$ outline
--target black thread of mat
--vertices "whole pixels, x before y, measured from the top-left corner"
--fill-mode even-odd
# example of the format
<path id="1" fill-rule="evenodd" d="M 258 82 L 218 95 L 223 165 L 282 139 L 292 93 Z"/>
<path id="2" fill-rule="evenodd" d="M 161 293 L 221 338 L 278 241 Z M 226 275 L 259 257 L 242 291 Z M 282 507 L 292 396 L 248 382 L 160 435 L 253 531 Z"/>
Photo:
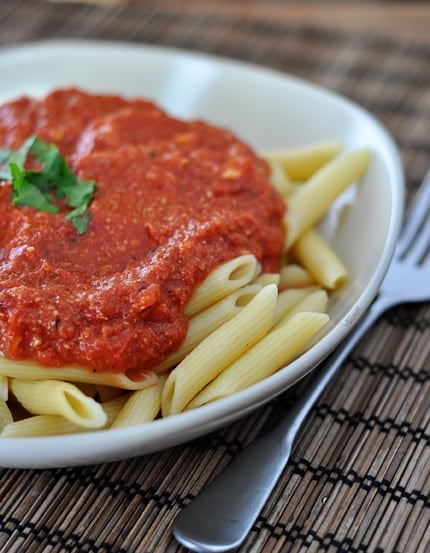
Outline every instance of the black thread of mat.
<path id="1" fill-rule="evenodd" d="M 430 380 L 430 375 L 428 369 L 424 367 L 417 371 L 412 368 L 407 366 L 402 368 L 392 363 L 386 364 L 371 362 L 363 356 L 354 357 L 352 355 L 349 359 L 350 366 L 358 371 L 368 370 L 372 375 L 377 374 L 382 374 L 389 379 L 395 377 L 403 381 L 412 380 L 420 384 L 424 384 Z"/>
<path id="2" fill-rule="evenodd" d="M 354 486 L 366 492 L 373 491 L 388 498 L 391 502 L 398 503 L 404 498 L 408 504 L 414 505 L 420 502 L 424 508 L 430 509 L 430 498 L 419 490 L 414 489 L 409 491 L 402 485 L 392 486 L 388 479 L 381 480 L 370 474 L 361 475 L 352 469 L 345 471 L 338 467 L 314 466 L 308 460 L 302 459 L 298 461 L 292 460 L 289 464 L 287 471 L 303 478 L 310 476 L 312 480 L 335 486 L 340 484 L 349 488 Z M 129 485 L 126 481 L 117 480 L 113 482 L 103 475 L 96 474 L 95 471 L 87 474 L 85 478 L 80 484 L 85 488 L 90 486 L 99 491 L 108 492 L 112 498 L 123 495 L 125 501 L 130 500 L 138 496 L 144 505 L 150 501 L 155 503 L 155 509 L 170 508 L 182 508 L 195 496 L 188 494 L 185 498 L 178 495 L 169 498 L 169 493 L 158 494 L 154 487 L 150 487 L 145 490 L 138 484 Z M 20 538 L 32 537 L 36 542 L 52 546 L 60 544 L 67 550 L 68 544 L 75 542 L 74 546 L 79 545 L 81 551 L 87 551 L 84 546 L 96 542 L 92 540 L 86 540 L 80 544 L 78 535 L 72 533 L 68 535 L 59 530 L 53 531 L 45 525 L 38 526 L 34 523 L 29 522 L 24 524 L 14 517 L 10 517 L 0 520 L 0 534 L 10 536 L 17 531 Z M 278 539 L 283 537 L 290 541 L 294 538 L 291 529 L 286 525 L 282 523 L 271 525 L 265 517 L 260 516 L 254 528 L 263 528 L 270 531 L 271 537 Z M 73 477 L 73 483 L 80 480 L 81 472 L 76 470 L 56 471 Z M 323 539 L 315 533 L 313 539 L 320 539 L 322 544 Z M 303 539 L 298 534 L 294 539 Z M 308 534 L 303 536 L 305 540 L 309 538 Z M 331 540 L 330 546 L 334 545 Z"/>

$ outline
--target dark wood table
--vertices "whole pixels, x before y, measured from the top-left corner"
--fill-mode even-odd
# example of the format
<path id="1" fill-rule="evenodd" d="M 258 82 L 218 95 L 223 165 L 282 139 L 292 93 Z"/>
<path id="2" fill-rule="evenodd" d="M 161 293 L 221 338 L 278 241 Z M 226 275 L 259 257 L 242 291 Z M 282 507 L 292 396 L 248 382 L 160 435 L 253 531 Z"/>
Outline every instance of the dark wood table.
<path id="1" fill-rule="evenodd" d="M 297 551 L 426 553 L 430 548 L 430 304 L 393 308 L 372 329 L 349 356 L 340 373 L 317 404 L 300 435 L 289 464 L 241 550 L 251 553 Z M 174 46 L 253 62 L 313 81 L 359 102 L 385 124 L 398 143 L 406 173 L 408 202 L 412 199 L 430 164 L 430 7 L 428 2 L 309 2 L 200 0 L 75 2 L 54 2 L 38 0 L 2 0 L 0 8 L 0 45 L 6 45 L 49 38 L 107 39 Z M 155 454 L 119 462 L 71 468 L 40 470 L 0 469 L 0 550 L 4 552 L 184 552 L 171 536 L 171 525 L 178 512 L 245 446 L 279 419 L 300 389 L 293 389 L 236 423 L 201 439 Z"/>

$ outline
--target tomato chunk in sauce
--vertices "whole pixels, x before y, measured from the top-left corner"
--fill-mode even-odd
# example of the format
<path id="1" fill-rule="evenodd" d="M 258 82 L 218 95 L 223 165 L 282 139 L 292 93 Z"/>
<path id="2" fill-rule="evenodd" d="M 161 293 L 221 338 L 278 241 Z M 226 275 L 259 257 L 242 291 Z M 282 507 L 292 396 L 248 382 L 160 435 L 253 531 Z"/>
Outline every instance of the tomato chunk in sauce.
<path id="1" fill-rule="evenodd" d="M 162 361 L 168 353 L 176 349 L 186 335 L 188 322 L 183 309 L 198 284 L 218 265 L 239 255 L 253 253 L 266 271 L 276 270 L 283 243 L 282 221 L 285 204 L 269 182 L 269 167 L 249 147 L 230 132 L 199 121 L 185 122 L 170 116 L 150 101 L 87 93 L 76 89 L 55 90 L 42 99 L 21 98 L 0 106 L 0 147 L 19 148 L 31 134 L 56 145 L 78 177 L 95 181 L 97 189 L 90 207 L 91 217 L 87 231 L 80 235 L 62 213 L 51 215 L 29 207 L 15 207 L 11 201 L 11 183 L 4 182 L 0 187 L 0 353 L 9 359 L 31 359 L 48 367 L 77 364 L 99 371 L 144 373 Z"/>

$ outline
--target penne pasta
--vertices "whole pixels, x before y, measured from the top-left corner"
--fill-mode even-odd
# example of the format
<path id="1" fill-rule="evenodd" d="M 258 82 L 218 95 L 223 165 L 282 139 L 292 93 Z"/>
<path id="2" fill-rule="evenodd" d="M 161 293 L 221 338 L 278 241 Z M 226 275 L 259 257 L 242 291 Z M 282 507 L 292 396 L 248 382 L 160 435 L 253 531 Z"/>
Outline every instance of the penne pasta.
<path id="1" fill-rule="evenodd" d="M 257 270 L 257 261 L 254 255 L 244 255 L 227 262 L 215 269 L 195 291 L 191 299 L 186 306 L 185 313 L 190 316 L 204 309 L 238 289 L 249 283 L 255 278 Z"/>
<path id="2" fill-rule="evenodd" d="M 315 281 L 308 271 L 301 266 L 297 264 L 290 263 L 282 268 L 280 274 L 279 289 L 298 288 L 302 288 L 311 286 L 315 285 Z"/>
<path id="3" fill-rule="evenodd" d="M 286 249 L 289 249 L 303 232 L 315 225 L 323 216 L 335 198 L 353 182 L 362 176 L 369 162 L 370 154 L 369 149 L 360 149 L 345 154 L 329 162 L 312 176 L 308 181 L 289 198 L 289 207 L 285 214 L 286 236 Z"/>
<path id="4" fill-rule="evenodd" d="M 139 424 L 150 421 L 155 419 L 159 413 L 161 408 L 161 394 L 167 377 L 163 375 L 159 377 L 157 384 L 147 389 L 135 392 L 129 396 L 113 422 L 110 428 L 117 428 Z"/>
<path id="5" fill-rule="evenodd" d="M 282 166 L 279 160 L 273 159 L 266 157 L 269 164 L 271 171 L 271 182 L 273 185 L 284 198 L 287 198 L 291 194 L 293 190 L 293 186 Z"/>
<path id="6" fill-rule="evenodd" d="M 324 326 L 329 319 L 328 315 L 320 313 L 308 313 L 302 312 L 296 314 L 285 323 L 268 334 L 252 348 L 246 352 L 227 368 L 204 389 L 188 404 L 187 409 L 191 409 L 238 392 L 266 378 L 297 356 L 306 343 Z"/>
<path id="7" fill-rule="evenodd" d="M 317 290 L 309 287 L 310 288 L 296 289 L 288 289 L 283 291 L 279 293 L 274 316 L 273 325 L 277 324 L 300 302 L 309 294 Z"/>
<path id="8" fill-rule="evenodd" d="M 118 396 L 107 401 L 101 403 L 103 409 L 106 414 L 107 418 L 105 425 L 105 427 L 110 427 L 129 398 L 132 397 L 135 392 L 128 392 Z"/>
<path id="9" fill-rule="evenodd" d="M 13 419 L 12 414 L 5 400 L 1 399 L 0 400 L 0 435 L 4 428 L 9 424 L 13 422 Z"/>
<path id="10" fill-rule="evenodd" d="M 7 424 L 0 433 L 0 437 L 7 438 L 32 437 L 40 436 L 69 434 L 93 430 L 91 428 L 87 428 L 74 423 L 60 415 L 36 415 L 34 416 Z M 109 427 L 121 409 L 129 395 L 128 394 L 103 403 L 102 407 L 107 416 L 106 422 L 103 428 Z"/>
<path id="11" fill-rule="evenodd" d="M 4 375 L 0 375 L 0 400 L 7 401 L 8 399 L 8 377 Z"/>
<path id="12" fill-rule="evenodd" d="M 318 170 L 337 155 L 340 152 L 342 145 L 339 141 L 330 141 L 299 148 L 288 150 L 267 152 L 263 155 L 268 161 L 281 167 L 290 179 L 298 181 L 305 180 L 312 176 Z"/>
<path id="13" fill-rule="evenodd" d="M 265 286 L 272 283 L 277 285 L 278 287 L 280 280 L 280 274 L 278 273 L 265 273 L 256 277 L 252 283 L 264 286 Z"/>
<path id="14" fill-rule="evenodd" d="M 162 395 L 162 415 L 166 416 L 178 413 L 183 410 L 195 395 L 233 361 L 263 337 L 268 331 L 272 323 L 277 297 L 277 287 L 272 284 L 263 288 L 249 304 L 238 314 L 216 330 L 196 347 L 168 376 Z"/>
<path id="15" fill-rule="evenodd" d="M 339 287 L 345 282 L 347 275 L 347 270 L 345 266 L 329 245 L 315 229 L 311 228 L 303 233 L 297 240 L 292 249 L 292 253 L 295 257 L 320 285 L 328 289 L 333 290 Z"/>
<path id="16" fill-rule="evenodd" d="M 34 380 L 41 381 L 46 380 L 48 375 L 52 379 L 79 383 L 94 384 L 100 384 L 130 390 L 142 389 L 156 383 L 157 377 L 154 372 L 145 372 L 140 379 L 131 378 L 125 373 L 117 373 L 95 372 L 83 367 L 43 367 L 31 361 L 13 361 L 0 356 L 0 376 L 6 376 L 23 380 Z"/>
<path id="17" fill-rule="evenodd" d="M 154 369 L 156 373 L 160 373 L 172 367 L 184 359 L 186 355 L 192 351 L 199 343 L 215 330 L 241 311 L 256 295 L 261 290 L 261 286 L 256 284 L 251 284 L 237 290 L 225 298 L 210 306 L 191 317 L 186 337 L 179 348 L 173 352 L 159 365 Z"/>
<path id="18" fill-rule="evenodd" d="M 100 404 L 93 399 L 87 396 L 76 386 L 67 382 L 52 380 L 37 381 L 25 380 L 20 380 L 13 378 L 10 381 L 10 389 L 20 404 L 28 411 L 33 414 L 50 415 L 60 415 L 76 425 L 89 428 L 101 428 L 107 423 L 107 416 Z"/>
<path id="19" fill-rule="evenodd" d="M 10 438 L 31 437 L 55 435 L 63 435 L 81 432 L 85 430 L 90 430 L 73 423 L 67 419 L 59 415 L 36 415 L 13 422 L 12 421 L 4 427 L 0 435 L 1 438 Z"/>
<path id="20" fill-rule="evenodd" d="M 317 289 L 307 294 L 290 308 L 285 314 L 283 318 L 279 317 L 279 319 L 274 326 L 274 328 L 278 327 L 284 324 L 297 314 L 303 312 L 315 312 L 324 313 L 327 311 L 328 301 L 328 295 L 326 291 L 321 289 Z"/>

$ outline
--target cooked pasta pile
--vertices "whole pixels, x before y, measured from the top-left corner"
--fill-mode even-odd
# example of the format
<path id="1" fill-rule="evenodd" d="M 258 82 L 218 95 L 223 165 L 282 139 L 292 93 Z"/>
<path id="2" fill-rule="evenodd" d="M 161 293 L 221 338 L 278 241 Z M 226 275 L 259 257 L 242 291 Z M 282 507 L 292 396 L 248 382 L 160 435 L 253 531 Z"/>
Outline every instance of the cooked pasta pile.
<path id="1" fill-rule="evenodd" d="M 366 148 L 340 154 L 341 143 L 329 142 L 298 150 L 268 153 L 264 155 L 271 166 L 273 186 L 284 196 L 287 207 L 285 218 L 285 252 L 280 273 L 263 273 L 254 255 L 243 255 L 223 264 L 213 271 L 196 290 L 186 307 L 189 324 L 187 335 L 181 346 L 156 367 L 153 375 L 143 380 L 134 380 L 131 375 L 88 372 L 82 371 L 80 367 L 43 368 L 30 361 L 11 361 L 0 357 L 0 437 L 15 437 L 53 435 L 121 427 L 152 421 L 158 417 L 168 417 L 236 393 L 265 379 L 296 358 L 329 320 L 327 312 L 329 293 L 346 285 L 347 269 L 316 227 L 336 198 L 349 186 L 362 177 L 369 163 L 370 153 Z"/>

